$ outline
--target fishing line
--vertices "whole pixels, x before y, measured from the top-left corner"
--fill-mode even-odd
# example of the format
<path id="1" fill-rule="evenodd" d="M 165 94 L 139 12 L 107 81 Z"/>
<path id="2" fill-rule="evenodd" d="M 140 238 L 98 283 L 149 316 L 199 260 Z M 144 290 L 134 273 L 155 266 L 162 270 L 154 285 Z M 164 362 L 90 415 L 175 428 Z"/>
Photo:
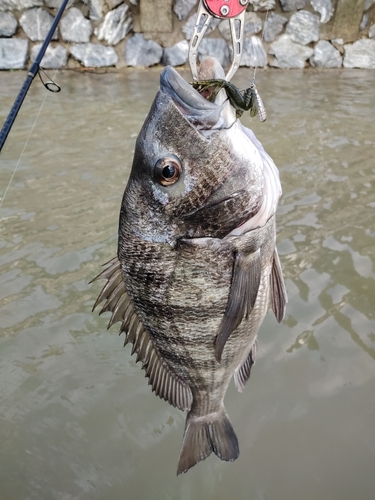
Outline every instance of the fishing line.
<path id="1" fill-rule="evenodd" d="M 8 184 L 5 190 L 3 195 L 0 199 L 0 209 L 2 206 L 4 201 L 23 156 L 32 134 L 42 110 L 46 100 L 48 94 L 45 95 L 40 107 L 25 144 L 19 157 L 15 167 L 12 173 Z M 47 74 L 41 66 L 39 66 L 38 71 L 38 75 L 41 81 L 45 88 L 51 92 L 56 93 L 60 92 L 61 88 L 54 80 L 58 70 L 56 67 L 52 78 L 47 75 Z M 41 70 L 49 79 L 50 81 L 44 82 L 40 73 Z M 69 7 L 70 7 L 76 3 L 76 0 L 74 0 Z M 81 13 L 85 4 L 82 2 Z M 70 42 L 65 46 L 68 48 L 71 42 Z"/>
<path id="2" fill-rule="evenodd" d="M 264 27 L 266 23 L 268 15 L 269 10 L 267 8 L 265 19 L 263 26 L 262 33 L 261 42 L 263 47 L 264 33 Z M 254 71 L 253 77 L 253 81 L 255 82 L 255 78 L 256 74 L 257 66 L 255 66 Z"/>
<path id="3" fill-rule="evenodd" d="M 1 199 L 0 204 L 0 209 L 2 206 L 6 196 L 14 177 L 22 158 L 28 144 L 41 112 L 47 98 L 48 94 L 45 94 L 44 98 L 38 111 L 36 117 L 26 141 L 12 174 L 3 196 Z M 57 70 L 56 68 L 53 77 L 53 79 L 50 79 L 52 84 L 54 79 L 56 75 Z M 46 86 L 44 82 L 42 81 L 43 85 Z M 38 73 L 39 75 L 39 70 Z M 39 76 L 41 79 L 40 75 Z M 46 82 L 49 83 L 51 82 Z"/>
<path id="4" fill-rule="evenodd" d="M 46 94 L 42 103 L 40 107 L 34 122 L 32 126 L 28 137 L 22 151 L 15 167 L 3 196 L 0 202 L 0 208 L 1 208 L 13 179 L 16 172 L 20 163 L 29 141 L 38 119 L 41 112 L 44 104 L 47 97 L 47 94 Z"/>

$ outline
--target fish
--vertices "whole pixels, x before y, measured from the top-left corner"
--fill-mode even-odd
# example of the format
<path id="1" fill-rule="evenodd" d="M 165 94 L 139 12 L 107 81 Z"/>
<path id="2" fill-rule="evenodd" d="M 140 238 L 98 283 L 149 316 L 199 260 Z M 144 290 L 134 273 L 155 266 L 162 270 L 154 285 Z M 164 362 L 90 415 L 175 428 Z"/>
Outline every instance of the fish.
<path id="1" fill-rule="evenodd" d="M 270 304 L 278 322 L 283 320 L 287 296 L 276 245 L 275 212 L 282 192 L 277 168 L 252 131 L 241 124 L 224 91 L 219 92 L 214 102 L 209 101 L 189 84 L 174 68 L 167 66 L 160 75 L 160 87 L 136 141 L 132 167 L 122 200 L 119 221 L 117 254 L 96 278 L 106 280 L 93 308 L 105 301 L 100 313 L 111 312 L 108 328 L 121 321 L 120 332 L 125 334 L 125 344 L 130 343 L 155 394 L 187 414 L 176 474 L 182 474 L 214 452 L 223 461 L 234 461 L 239 455 L 238 440 L 224 405 L 224 397 L 232 376 L 238 390 L 242 393 L 257 355 L 257 333 Z M 215 58 L 207 57 L 201 61 L 199 79 L 225 78 L 223 69 Z"/>

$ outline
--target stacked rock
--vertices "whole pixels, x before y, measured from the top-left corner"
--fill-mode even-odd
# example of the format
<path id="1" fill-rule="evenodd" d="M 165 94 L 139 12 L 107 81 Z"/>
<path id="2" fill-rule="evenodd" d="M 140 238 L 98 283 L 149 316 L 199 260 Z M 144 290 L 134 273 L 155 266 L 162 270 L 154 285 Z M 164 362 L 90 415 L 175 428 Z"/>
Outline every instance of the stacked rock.
<path id="1" fill-rule="evenodd" d="M 51 68 L 147 67 L 159 64 L 178 66 L 187 64 L 189 42 L 196 22 L 198 0 L 160 0 L 153 2 L 145 0 L 70 0 L 65 12 L 42 61 L 42 67 Z M 375 68 L 375 0 L 282 0 L 249 0 L 245 23 L 242 66 L 254 67 L 299 68 L 310 66 L 317 68 Z M 25 69 L 34 60 L 51 25 L 62 0 L 0 0 L 0 69 Z M 199 57 L 209 54 L 217 57 L 222 65 L 228 65 L 231 58 L 231 40 L 228 20 L 213 19 L 207 32 L 199 47 Z"/>

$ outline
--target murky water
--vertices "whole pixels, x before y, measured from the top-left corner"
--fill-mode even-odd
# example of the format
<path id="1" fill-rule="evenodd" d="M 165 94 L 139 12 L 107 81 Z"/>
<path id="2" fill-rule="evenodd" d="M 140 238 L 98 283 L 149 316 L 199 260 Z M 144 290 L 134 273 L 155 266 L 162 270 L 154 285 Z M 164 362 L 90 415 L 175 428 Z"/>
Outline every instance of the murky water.
<path id="1" fill-rule="evenodd" d="M 0 157 L 0 194 L 5 190 L 44 98 L 45 103 L 18 167 L 0 213 L 0 498 L 6 500 L 34 499 L 62 500 L 85 499 L 278 500 L 369 500 L 375 495 L 375 145 L 375 72 L 358 71 L 258 71 L 257 83 L 269 113 L 265 125 L 253 120 L 252 127 L 280 169 L 284 193 L 278 214 L 278 245 L 289 295 L 286 319 L 280 326 L 269 313 L 261 328 L 259 338 L 260 352 L 250 380 L 242 396 L 231 385 L 225 403 L 240 441 L 241 455 L 235 463 L 223 463 L 213 455 L 178 479 L 175 474 L 184 425 L 184 414 L 152 395 L 143 373 L 113 328 L 106 332 L 107 319 L 90 312 L 101 283 L 86 284 L 115 253 L 119 207 L 132 159 L 135 139 L 157 89 L 160 69 L 114 74 L 93 75 L 68 72 L 55 76 L 63 90 L 60 94 L 48 94 L 36 80 L 30 91 Z M 0 73 L 1 121 L 2 125 L 26 73 Z M 252 71 L 240 71 L 234 80 L 240 87 L 251 81 Z"/>

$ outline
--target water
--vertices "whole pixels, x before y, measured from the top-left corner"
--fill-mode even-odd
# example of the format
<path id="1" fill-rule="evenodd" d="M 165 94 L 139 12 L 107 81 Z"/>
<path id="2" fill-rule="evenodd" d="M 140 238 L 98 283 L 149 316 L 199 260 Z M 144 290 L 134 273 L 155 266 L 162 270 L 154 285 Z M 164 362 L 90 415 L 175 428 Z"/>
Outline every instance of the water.
<path id="1" fill-rule="evenodd" d="M 347 70 L 321 72 L 307 71 L 257 71 L 257 83 L 269 115 L 264 125 L 253 119 L 251 126 L 280 169 L 283 192 L 278 214 L 278 244 L 289 296 L 286 318 L 279 326 L 270 312 L 261 327 L 258 360 L 242 396 L 230 385 L 225 403 L 240 441 L 241 455 L 235 463 L 223 463 L 213 455 L 177 479 L 175 473 L 184 425 L 184 414 L 155 397 L 127 347 L 123 350 L 116 326 L 106 332 L 107 318 L 90 312 L 101 283 L 87 285 L 104 263 L 115 255 L 119 207 L 132 159 L 134 143 L 158 86 L 159 69 L 99 75 L 64 72 L 55 76 L 63 91 L 59 94 L 48 94 L 37 81 L 33 84 L 0 157 L 0 194 L 5 190 L 44 98 L 45 103 L 0 212 L 0 498 L 6 500 L 34 499 L 62 500 L 85 499 L 278 500 L 372 500 L 375 490 L 375 240 L 375 177 L 374 72 Z M 25 72 L 0 73 L 0 124 L 4 121 L 24 79 Z M 240 70 L 233 81 L 242 87 L 251 82 L 252 71 Z"/>

